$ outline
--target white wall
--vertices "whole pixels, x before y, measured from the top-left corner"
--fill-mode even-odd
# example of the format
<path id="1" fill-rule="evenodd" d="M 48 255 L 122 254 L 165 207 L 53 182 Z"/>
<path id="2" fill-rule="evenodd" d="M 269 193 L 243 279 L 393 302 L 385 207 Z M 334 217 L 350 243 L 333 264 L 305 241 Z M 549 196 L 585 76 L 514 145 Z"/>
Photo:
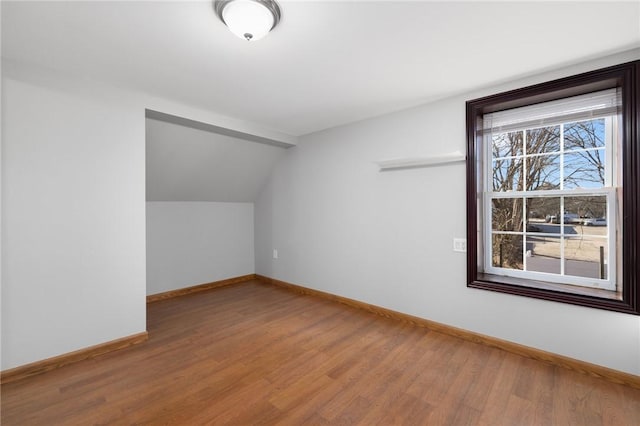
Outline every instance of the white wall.
<path id="1" fill-rule="evenodd" d="M 254 273 L 254 250 L 253 203 L 185 202 L 147 202 L 147 294 L 154 294 L 176 289 Z"/>
<path id="2" fill-rule="evenodd" d="M 428 319 L 635 374 L 640 374 L 640 317 L 468 288 L 466 288 L 465 254 L 452 252 L 452 238 L 466 236 L 465 168 L 463 163 L 420 169 L 379 172 L 373 161 L 392 158 L 434 155 L 458 150 L 465 151 L 465 100 L 639 58 L 638 50 L 616 56 L 440 101 L 417 108 L 301 137 L 298 146 L 289 150 L 256 201 L 256 273 L 362 301 Z M 279 259 L 272 259 L 272 249 L 279 249 Z"/>
<path id="3" fill-rule="evenodd" d="M 3 73 L 2 114 L 2 217 L 2 370 L 145 331 L 145 260 L 144 111 L 119 94 L 90 85 L 83 91 L 39 81 L 21 81 L 18 76 L 8 76 Z"/>
<path id="4" fill-rule="evenodd" d="M 245 121 L 233 119 L 177 102 L 79 77 L 2 58 L 2 216 L 1 369 L 4 370 L 141 332 L 146 329 L 145 176 L 145 109 L 151 109 L 258 136 L 287 141 L 287 135 L 265 131 Z"/>
<path id="5" fill-rule="evenodd" d="M 3 117 L 0 121 L 0 259 L 2 259 L 3 231 L 2 219 L 4 210 L 2 206 L 2 169 L 1 165 L 3 164 L 2 155 L 3 150 L 1 142 L 4 138 L 5 133 L 3 124 L 4 120 L 4 116 L 2 112 L 4 102 L 3 91 L 4 82 L 2 78 L 0 78 L 0 117 Z M 2 264 L 0 260 L 0 310 L 2 306 L 2 282 L 4 278 L 4 274 Z M 2 348 L 2 340 L 0 335 L 0 371 L 2 368 L 3 351 Z M 2 22 L 2 3 L 0 0 L 0 22 Z M 2 331 L 2 316 L 0 312 L 0 334 Z M 1 74 L 3 58 L 0 55 L 0 74 Z M 0 47 L 2 44 L 2 31 L 0 31 Z"/>
<path id="6" fill-rule="evenodd" d="M 2 58 L 2 216 L 1 369 L 4 370 L 141 332 L 146 329 L 145 177 L 145 108 L 168 113 L 259 136 L 287 140 L 287 135 L 264 131 L 247 122 L 232 119 L 177 102 L 115 87 L 78 76 L 8 60 Z M 253 268 L 224 269 L 223 274 L 252 273 Z M 244 258 L 252 262 L 252 252 L 248 250 Z M 215 280 L 217 276 L 208 276 L 205 281 Z"/>

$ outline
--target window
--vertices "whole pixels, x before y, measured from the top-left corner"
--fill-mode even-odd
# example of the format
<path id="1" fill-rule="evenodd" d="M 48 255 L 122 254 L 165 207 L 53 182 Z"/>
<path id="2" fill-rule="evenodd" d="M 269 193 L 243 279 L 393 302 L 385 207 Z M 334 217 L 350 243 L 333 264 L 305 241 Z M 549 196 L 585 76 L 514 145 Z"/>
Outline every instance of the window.
<path id="1" fill-rule="evenodd" d="M 615 89 L 484 115 L 482 128 L 484 151 L 482 192 L 485 222 L 483 237 L 484 270 L 491 274 L 533 279 L 616 291 L 616 219 L 617 157 L 619 137 L 617 129 L 619 100 Z"/>
<path id="2" fill-rule="evenodd" d="M 630 313 L 640 313 L 640 294 L 638 282 L 638 243 L 640 144 L 638 137 L 638 79 L 640 75 L 640 61 L 625 64 L 467 102 L 468 162 L 467 170 L 468 286 Z"/>

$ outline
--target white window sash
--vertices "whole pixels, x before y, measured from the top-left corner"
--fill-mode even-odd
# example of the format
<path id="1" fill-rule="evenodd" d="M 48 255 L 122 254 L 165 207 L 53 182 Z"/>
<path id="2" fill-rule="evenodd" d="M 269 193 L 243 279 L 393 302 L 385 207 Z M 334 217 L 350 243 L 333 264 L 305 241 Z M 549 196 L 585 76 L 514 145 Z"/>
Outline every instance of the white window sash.
<path id="1" fill-rule="evenodd" d="M 516 196 L 512 193 L 504 193 L 488 192 L 484 194 L 484 216 L 488 219 L 484 221 L 484 250 L 486 254 L 484 258 L 484 270 L 488 273 L 498 275 L 563 284 L 568 284 L 610 290 L 616 290 L 616 247 L 615 240 L 616 218 L 616 188 L 603 188 L 589 191 L 567 190 L 548 191 L 542 195 L 540 190 L 538 194 L 522 191 Z M 607 271 L 606 279 L 584 277 L 565 275 L 564 266 L 565 257 L 564 250 L 565 240 L 571 238 L 564 234 L 564 215 L 560 212 L 560 234 L 553 234 L 561 243 L 561 270 L 560 274 L 495 267 L 492 263 L 494 255 L 493 251 L 492 238 L 494 234 L 521 235 L 526 246 L 526 235 L 544 236 L 548 234 L 536 232 L 526 232 L 526 218 L 523 213 L 522 232 L 514 231 L 492 231 L 492 198 L 522 198 L 524 204 L 524 198 L 545 197 L 556 197 L 558 196 L 568 197 L 579 196 L 606 196 L 607 202 L 607 234 L 601 237 L 604 242 L 605 238 L 608 255 L 605 259 Z M 526 268 L 526 247 L 523 247 L 523 268 Z M 559 212 L 565 211 L 562 204 Z"/>
<path id="2" fill-rule="evenodd" d="M 482 199 L 484 220 L 482 229 L 483 235 L 484 271 L 491 274 L 534 280 L 612 290 L 616 290 L 616 232 L 617 228 L 615 174 L 612 166 L 615 162 L 615 150 L 614 135 L 617 130 L 616 117 L 619 113 L 621 102 L 621 95 L 615 88 L 604 91 L 488 114 L 483 117 L 484 151 L 484 167 L 483 171 L 484 190 Z M 492 155 L 492 134 L 510 131 L 523 131 L 527 129 L 586 120 L 595 118 L 605 118 L 605 186 L 601 188 L 593 188 L 563 189 L 563 179 L 561 179 L 561 189 L 555 190 L 516 191 L 491 192 L 493 186 Z M 561 218 L 561 250 L 560 254 L 561 264 L 561 274 L 493 267 L 492 235 L 492 199 L 505 198 L 523 198 L 535 197 L 563 197 L 559 213 Z M 564 248 L 566 239 L 564 232 L 564 196 L 604 196 L 607 200 L 607 234 L 601 238 L 606 239 L 607 255 L 605 259 L 607 271 L 606 279 L 599 279 L 566 275 L 564 270 L 565 258 Z M 526 233 L 526 223 L 522 223 L 523 232 L 494 232 L 500 234 L 523 235 L 523 268 L 527 268 L 526 251 L 526 236 L 533 233 Z M 528 156 L 523 157 L 523 174 L 526 166 L 524 161 Z M 560 153 L 562 162 L 564 155 L 562 147 Z M 527 222 L 524 214 L 523 221 Z"/>

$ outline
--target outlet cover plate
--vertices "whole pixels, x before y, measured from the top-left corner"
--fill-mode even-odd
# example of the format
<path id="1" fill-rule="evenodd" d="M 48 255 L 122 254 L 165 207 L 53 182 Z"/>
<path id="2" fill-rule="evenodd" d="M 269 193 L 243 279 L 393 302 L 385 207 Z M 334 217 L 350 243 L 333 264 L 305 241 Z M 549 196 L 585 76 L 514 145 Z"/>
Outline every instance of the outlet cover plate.
<path id="1" fill-rule="evenodd" d="M 464 238 L 454 238 L 453 241 L 453 251 L 458 252 L 466 252 L 467 250 L 467 240 Z"/>

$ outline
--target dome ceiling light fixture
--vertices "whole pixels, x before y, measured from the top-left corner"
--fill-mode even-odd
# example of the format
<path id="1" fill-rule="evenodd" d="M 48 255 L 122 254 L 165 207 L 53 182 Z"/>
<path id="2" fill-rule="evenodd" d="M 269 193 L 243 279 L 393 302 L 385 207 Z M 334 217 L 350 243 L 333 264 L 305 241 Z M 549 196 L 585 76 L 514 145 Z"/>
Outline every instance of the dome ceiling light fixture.
<path id="1" fill-rule="evenodd" d="M 217 15 L 233 34 L 248 41 L 253 41 L 261 39 L 265 36 L 277 25 L 281 18 L 281 11 L 279 5 L 273 0 L 214 0 L 214 10 Z"/>

